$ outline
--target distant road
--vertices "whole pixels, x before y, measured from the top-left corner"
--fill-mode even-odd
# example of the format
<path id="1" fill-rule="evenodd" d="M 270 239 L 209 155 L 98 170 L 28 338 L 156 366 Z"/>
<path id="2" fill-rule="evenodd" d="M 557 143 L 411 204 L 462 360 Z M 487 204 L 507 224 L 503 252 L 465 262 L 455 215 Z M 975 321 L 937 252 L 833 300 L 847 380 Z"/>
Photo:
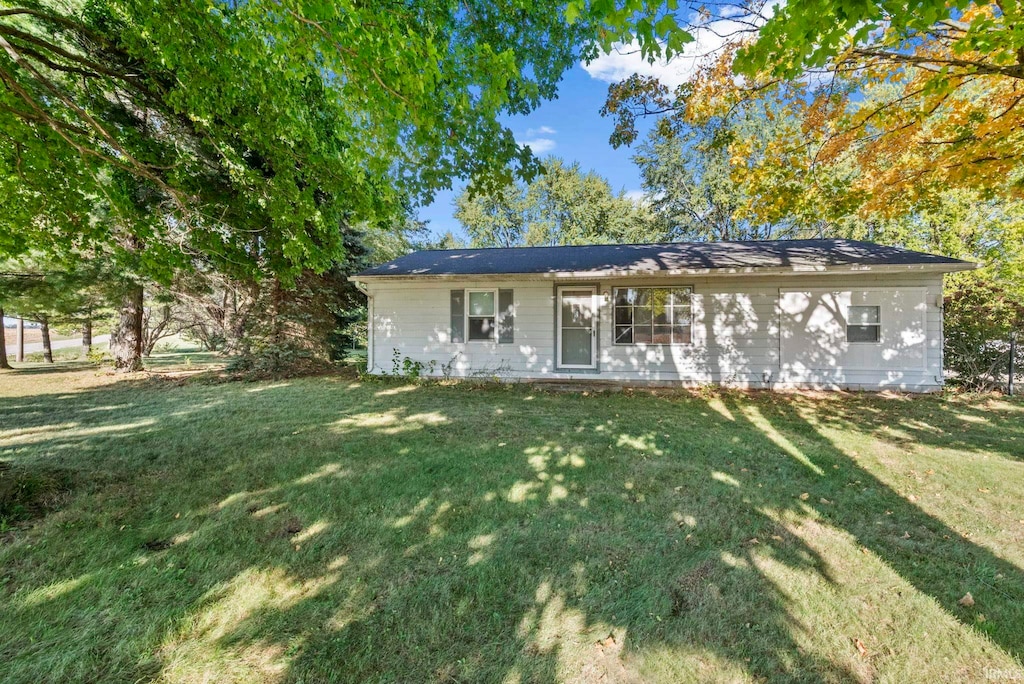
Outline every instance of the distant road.
<path id="1" fill-rule="evenodd" d="M 66 348 L 81 347 L 81 339 L 65 339 L 67 340 L 52 341 L 51 346 L 53 350 Z M 101 335 L 93 337 L 93 348 L 105 348 L 109 341 L 109 335 Z M 36 343 L 28 343 L 24 345 L 24 350 L 26 354 L 42 352 L 44 347 L 41 342 Z M 7 344 L 7 351 L 8 355 L 12 360 L 16 352 L 16 344 Z"/>

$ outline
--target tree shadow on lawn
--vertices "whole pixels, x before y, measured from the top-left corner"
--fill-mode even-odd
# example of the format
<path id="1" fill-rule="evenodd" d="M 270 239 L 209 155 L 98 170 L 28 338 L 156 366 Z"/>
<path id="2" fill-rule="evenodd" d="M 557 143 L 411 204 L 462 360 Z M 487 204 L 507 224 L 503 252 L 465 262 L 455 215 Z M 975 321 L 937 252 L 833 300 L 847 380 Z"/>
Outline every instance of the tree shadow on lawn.
<path id="1" fill-rule="evenodd" d="M 57 375 L 76 372 L 93 368 L 100 369 L 99 365 L 87 360 L 62 360 L 54 363 L 42 362 L 12 362 L 14 368 L 7 370 L 0 370 L 0 378 L 11 377 L 18 375 L 26 376 L 31 375 Z"/>
<path id="2" fill-rule="evenodd" d="M 660 398 L 531 394 L 526 388 L 482 389 L 350 384 L 322 380 L 123 390 L 113 386 L 59 400 L 76 418 L 75 426 L 42 434 L 49 398 L 0 400 L 0 419 L 24 432 L 0 431 L 0 458 L 39 464 L 59 459 L 94 482 L 88 496 L 43 521 L 25 538 L 1 551 L 6 597 L 0 620 L 10 638 L 0 655 L 22 679 L 111 677 L 193 679 L 207 673 L 222 679 L 512 681 L 692 679 L 867 680 L 878 674 L 920 676 L 916 665 L 979 645 L 983 632 L 1002 650 L 950 677 L 975 675 L 1024 655 L 1024 578 L 1021 570 L 897 494 L 827 436 L 829 426 L 886 439 L 884 401 L 860 398 L 835 410 L 815 400 L 767 395 Z M 952 646 L 906 643 L 905 638 L 925 631 Z M 961 420 L 937 409 L 934 424 L 951 428 Z M 972 590 L 978 608 L 959 608 L 955 600 Z M 907 649 L 923 651 L 916 663 Z"/>

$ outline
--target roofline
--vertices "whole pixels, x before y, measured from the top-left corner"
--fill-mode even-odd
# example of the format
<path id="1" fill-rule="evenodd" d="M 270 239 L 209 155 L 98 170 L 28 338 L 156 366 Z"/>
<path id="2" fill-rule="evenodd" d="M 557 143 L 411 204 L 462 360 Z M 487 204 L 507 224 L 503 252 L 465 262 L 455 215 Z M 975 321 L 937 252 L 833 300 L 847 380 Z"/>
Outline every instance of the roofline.
<path id="1" fill-rule="evenodd" d="M 879 273 L 949 273 L 978 269 L 982 264 L 964 261 L 951 262 L 908 264 L 854 265 L 810 267 L 761 267 L 685 269 L 613 269 L 578 271 L 560 271 L 532 273 L 398 274 L 360 274 L 349 276 L 347 280 L 351 282 L 397 280 L 457 280 L 482 279 L 505 280 L 560 280 L 633 277 L 712 276 L 805 275 Z"/>

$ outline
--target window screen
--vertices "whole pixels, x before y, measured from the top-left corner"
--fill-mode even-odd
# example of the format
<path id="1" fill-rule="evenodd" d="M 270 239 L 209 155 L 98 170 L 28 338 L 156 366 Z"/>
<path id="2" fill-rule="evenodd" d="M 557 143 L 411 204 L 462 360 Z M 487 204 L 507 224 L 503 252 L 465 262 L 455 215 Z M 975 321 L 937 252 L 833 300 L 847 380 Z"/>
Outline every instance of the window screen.
<path id="1" fill-rule="evenodd" d="M 485 341 L 495 339 L 495 328 L 496 295 L 494 291 L 468 291 L 468 297 L 467 324 L 468 341 Z"/>
<path id="2" fill-rule="evenodd" d="M 848 309 L 846 335 L 848 342 L 861 342 L 876 343 L 880 341 L 880 306 L 850 306 Z"/>

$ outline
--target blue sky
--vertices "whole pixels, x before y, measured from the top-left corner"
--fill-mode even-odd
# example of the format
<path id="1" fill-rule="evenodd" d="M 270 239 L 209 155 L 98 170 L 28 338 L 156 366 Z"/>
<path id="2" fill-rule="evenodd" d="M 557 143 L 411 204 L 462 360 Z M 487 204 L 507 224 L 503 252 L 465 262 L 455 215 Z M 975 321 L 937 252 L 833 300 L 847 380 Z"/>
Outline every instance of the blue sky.
<path id="1" fill-rule="evenodd" d="M 638 121 L 640 136 L 633 147 L 613 148 L 609 142 L 614 120 L 601 116 L 599 112 L 605 101 L 609 84 L 621 81 L 635 73 L 657 78 L 671 89 L 690 79 L 700 64 L 717 54 L 728 41 L 731 33 L 746 28 L 727 19 L 719 19 L 694 32 L 696 40 L 670 62 L 659 61 L 648 63 L 630 46 L 621 47 L 587 65 L 578 64 L 567 72 L 559 86 L 557 99 L 544 103 L 530 115 L 509 118 L 505 120 L 520 143 L 535 141 L 531 147 L 538 156 L 556 155 L 570 162 L 578 161 L 585 171 L 592 169 L 607 179 L 614 190 L 639 194 L 641 187 L 639 170 L 632 161 L 635 146 L 641 142 L 653 121 Z M 457 181 L 453 190 L 439 193 L 430 205 L 418 208 L 419 217 L 427 222 L 432 235 L 438 236 L 450 231 L 460 236 L 461 230 L 454 216 L 454 199 L 465 185 Z"/>
<path id="2" fill-rule="evenodd" d="M 546 103 L 529 115 L 506 119 L 506 123 L 511 129 L 520 143 L 534 141 L 532 148 L 537 156 L 556 155 L 570 162 L 579 161 L 584 170 L 593 169 L 606 178 L 614 190 L 639 191 L 641 186 L 638 168 L 632 161 L 633 149 L 625 147 L 615 149 L 608 143 L 613 127 L 613 120 L 598 114 L 607 96 L 608 82 L 592 77 L 582 66 L 578 65 L 567 73 L 560 85 L 557 99 Z M 454 210 L 453 201 L 465 183 L 459 182 L 452 191 L 439 193 L 431 205 L 418 209 L 420 218 L 427 221 L 432 234 L 441 235 L 450 230 L 457 235 L 461 233 L 458 222 L 453 217 Z"/>

